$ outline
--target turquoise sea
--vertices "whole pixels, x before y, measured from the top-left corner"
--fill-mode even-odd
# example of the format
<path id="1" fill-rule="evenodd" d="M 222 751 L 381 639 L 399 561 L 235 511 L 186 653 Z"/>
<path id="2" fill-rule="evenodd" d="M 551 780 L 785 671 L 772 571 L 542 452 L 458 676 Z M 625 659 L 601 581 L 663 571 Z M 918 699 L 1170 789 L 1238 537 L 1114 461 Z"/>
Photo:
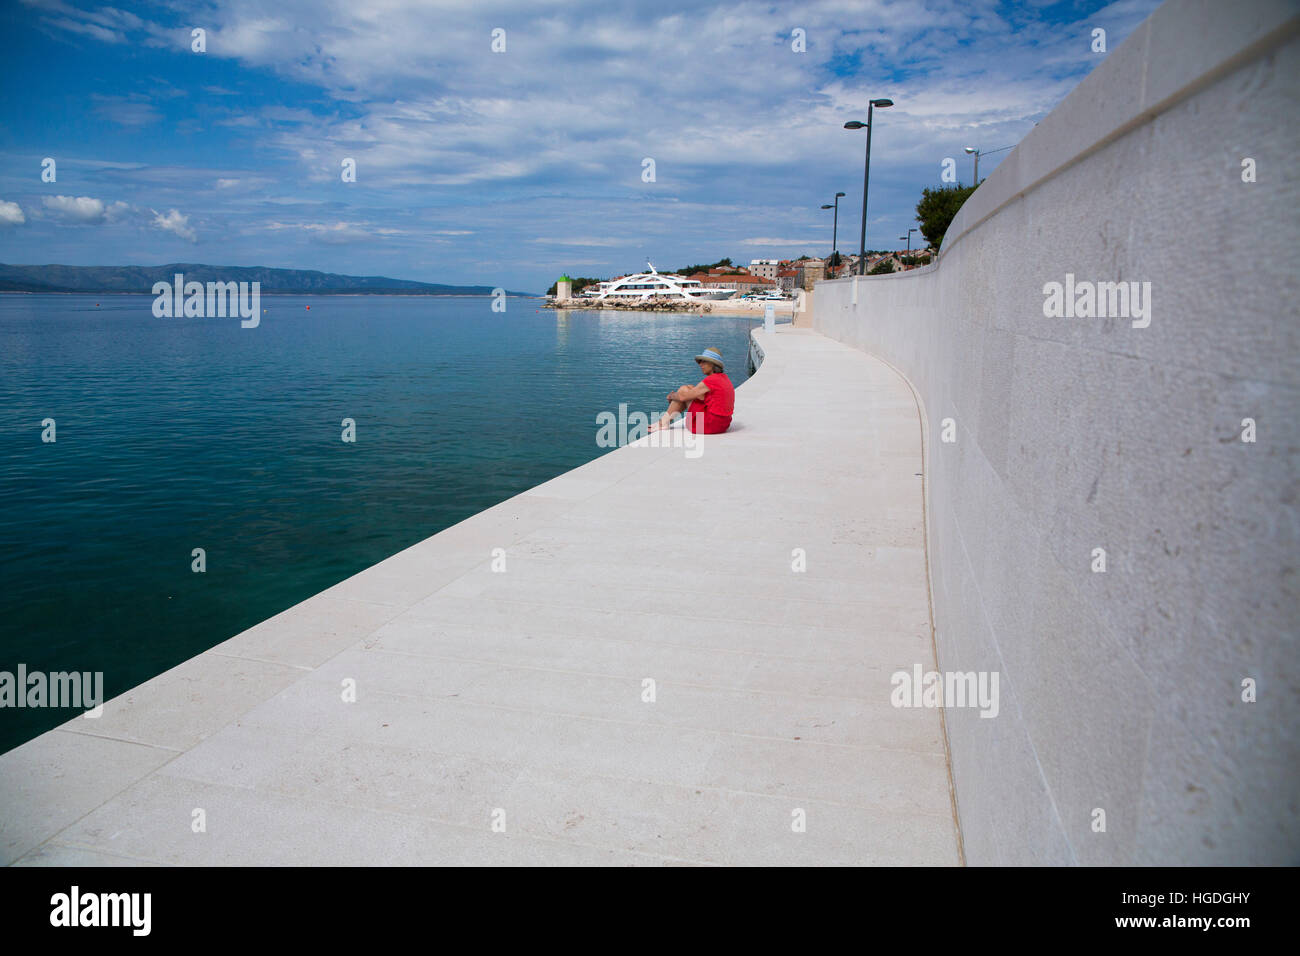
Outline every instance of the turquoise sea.
<path id="1" fill-rule="evenodd" d="M 749 317 L 539 310 L 536 300 L 509 298 L 505 313 L 493 313 L 489 297 L 265 296 L 260 327 L 244 330 L 237 319 L 155 319 L 150 296 L 6 295 L 0 305 L 0 671 L 102 671 L 107 699 L 470 515 L 607 452 L 596 444 L 596 413 L 629 409 L 662 412 L 665 392 L 700 378 L 691 356 L 706 346 L 720 347 L 736 385 L 745 380 Z M 1 708 L 0 753 L 76 715 L 71 710 Z M 195 547 L 206 552 L 206 573 L 191 571 Z M 55 419 L 55 442 L 42 442 L 42 420 Z M 356 422 L 356 442 L 341 441 L 345 417 Z"/>

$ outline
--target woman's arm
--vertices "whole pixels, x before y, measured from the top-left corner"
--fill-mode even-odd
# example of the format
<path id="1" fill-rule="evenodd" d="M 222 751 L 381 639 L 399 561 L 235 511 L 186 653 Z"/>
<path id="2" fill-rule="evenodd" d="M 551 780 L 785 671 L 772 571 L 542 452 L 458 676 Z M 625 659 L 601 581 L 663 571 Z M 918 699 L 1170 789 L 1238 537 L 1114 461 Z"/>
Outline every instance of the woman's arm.
<path id="1" fill-rule="evenodd" d="M 702 381 L 694 386 L 684 385 L 674 392 L 667 396 L 670 401 L 674 400 L 688 402 L 703 398 L 710 390 Z"/>

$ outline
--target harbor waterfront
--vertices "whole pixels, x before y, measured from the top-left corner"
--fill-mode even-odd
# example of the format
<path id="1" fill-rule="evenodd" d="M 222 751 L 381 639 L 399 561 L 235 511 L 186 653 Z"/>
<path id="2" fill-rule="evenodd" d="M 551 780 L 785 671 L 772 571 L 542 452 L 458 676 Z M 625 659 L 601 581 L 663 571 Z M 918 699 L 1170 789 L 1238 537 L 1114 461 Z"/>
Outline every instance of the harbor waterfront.
<path id="1" fill-rule="evenodd" d="M 768 308 L 783 321 L 789 321 L 794 317 L 806 314 L 811 295 L 801 291 L 786 300 L 732 299 L 689 301 L 684 302 L 678 299 L 654 298 L 632 302 L 587 299 L 576 297 L 561 301 L 547 300 L 544 307 L 558 311 L 588 311 L 679 312 L 700 315 L 726 315 L 747 316 L 762 320 Z"/>
<path id="2" fill-rule="evenodd" d="M 428 923 L 400 866 L 756 866 L 944 868 L 886 879 L 885 912 L 926 925 L 936 878 L 957 921 L 1000 920 L 1009 939 L 1147 928 L 1265 929 L 1270 869 L 1300 862 L 1300 298 L 1300 179 L 1290 171 L 1299 146 L 1300 0 L 1011 0 L 986 17 L 953 0 L 870 11 L 840 4 L 591 6 L 561 19 L 543 5 L 511 3 L 459 18 L 420 0 L 351 4 L 156 4 L 131 12 L 79 0 L 24 0 L 0 34 L 11 79 L 0 200 L 0 856 L 19 933 L 87 926 L 183 942 L 208 925 L 300 942 L 358 921 L 299 920 L 328 878 L 391 928 Z M 206 920 L 229 870 L 252 888 Z M 1133 867 L 1181 868 L 1147 887 Z"/>
<path id="3" fill-rule="evenodd" d="M 941 710 L 892 703 L 891 674 L 917 666 L 935 669 L 922 510 L 922 426 L 908 383 L 881 361 L 808 330 L 754 331 L 761 369 L 738 389 L 735 423 L 727 434 L 705 437 L 700 456 L 643 438 L 488 508 L 107 702 L 100 720 L 75 719 L 0 757 L 0 858 L 21 864 L 869 864 L 957 864 L 961 862 Z"/>

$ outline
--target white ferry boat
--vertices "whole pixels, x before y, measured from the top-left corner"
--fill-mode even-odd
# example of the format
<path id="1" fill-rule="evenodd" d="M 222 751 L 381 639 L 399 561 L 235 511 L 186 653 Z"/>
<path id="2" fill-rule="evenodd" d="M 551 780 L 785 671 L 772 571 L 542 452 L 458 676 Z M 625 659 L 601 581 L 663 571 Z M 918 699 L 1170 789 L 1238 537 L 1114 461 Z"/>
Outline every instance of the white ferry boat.
<path id="1" fill-rule="evenodd" d="M 596 289 L 588 288 L 581 293 L 581 297 L 596 300 L 631 301 L 643 301 L 651 298 L 678 299 L 697 301 L 728 299 L 737 294 L 735 289 L 719 289 L 706 286 L 698 280 L 674 274 L 662 274 L 657 272 L 652 263 L 648 262 L 649 272 L 632 275 L 613 280 L 600 282 Z"/>

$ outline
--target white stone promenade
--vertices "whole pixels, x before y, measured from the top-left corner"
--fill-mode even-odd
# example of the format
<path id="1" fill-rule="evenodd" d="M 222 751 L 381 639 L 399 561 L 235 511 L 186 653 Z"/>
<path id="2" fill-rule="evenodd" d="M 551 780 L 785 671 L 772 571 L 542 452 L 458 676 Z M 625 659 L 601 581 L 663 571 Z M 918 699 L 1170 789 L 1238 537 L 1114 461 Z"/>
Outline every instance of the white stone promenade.
<path id="1" fill-rule="evenodd" d="M 935 668 L 926 570 L 919 412 L 908 385 L 881 361 L 810 331 L 785 326 L 756 336 L 767 356 L 758 374 L 739 389 L 735 426 L 694 450 L 638 444 L 615 451 L 454 526 L 108 702 L 100 720 L 78 718 L 0 757 L 0 861 L 21 864 L 512 864 L 955 865 L 961 860 L 940 711 L 891 707 L 891 673 Z M 493 571 L 493 549 L 504 549 L 505 571 Z"/>

